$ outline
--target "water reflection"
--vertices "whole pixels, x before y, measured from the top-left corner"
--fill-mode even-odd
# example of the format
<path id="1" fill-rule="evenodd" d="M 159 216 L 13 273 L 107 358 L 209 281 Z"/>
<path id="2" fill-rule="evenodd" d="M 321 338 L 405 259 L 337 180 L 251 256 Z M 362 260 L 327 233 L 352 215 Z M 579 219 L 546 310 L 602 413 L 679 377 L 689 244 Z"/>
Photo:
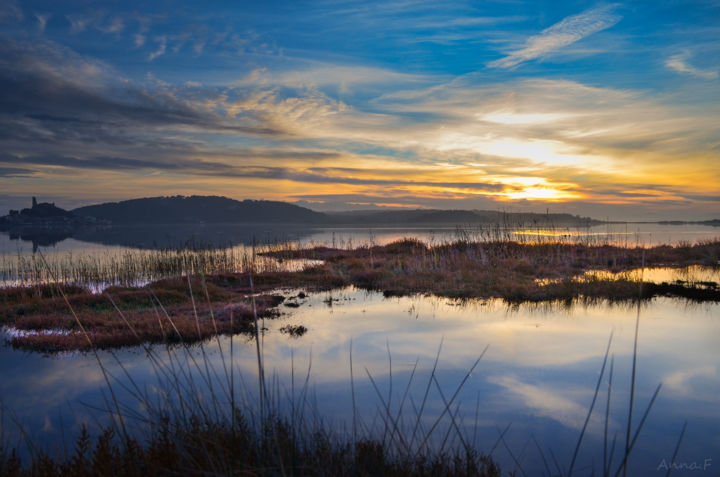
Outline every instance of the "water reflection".
<path id="1" fill-rule="evenodd" d="M 629 231 L 627 224 L 611 224 L 588 227 L 526 228 L 521 227 L 501 228 L 492 224 L 476 225 L 398 226 L 367 227 L 362 225 L 330 227 L 286 225 L 220 224 L 173 224 L 167 225 L 125 225 L 82 228 L 70 231 L 37 227 L 0 233 L 0 254 L 14 253 L 20 250 L 67 251 L 96 246 L 121 247 L 137 249 L 224 248 L 242 245 L 287 243 L 318 244 L 341 248 L 372 244 L 384 244 L 407 237 L 414 237 L 429 243 L 440 243 L 457 240 L 473 240 L 482 241 L 501 238 L 527 242 L 558 241 L 592 243 L 607 243 L 624 246 L 649 246 L 663 243 L 674 244 L 716 239 L 720 236 L 718 227 L 700 225 L 632 224 Z"/>
<path id="2" fill-rule="evenodd" d="M 693 265 L 686 267 L 674 268 L 664 267 L 640 268 L 619 272 L 613 272 L 597 270 L 587 271 L 584 275 L 591 278 L 595 277 L 599 279 L 626 279 L 632 281 L 643 281 L 655 283 L 674 283 L 697 284 L 714 282 L 719 284 L 720 280 L 720 268 L 713 268 Z"/>
<path id="3" fill-rule="evenodd" d="M 513 423 L 504 440 L 530 475 L 542 471 L 540 454 L 527 444 L 533 436 L 567 465 L 590 403 L 609 336 L 613 333 L 614 380 L 611 404 L 610 435 L 618 434 L 621 443 L 626 421 L 636 309 L 632 305 L 508 306 L 497 300 L 459 302 L 429 297 L 384 298 L 379 294 L 349 289 L 310 295 L 296 308 L 285 307 L 282 318 L 265 322 L 264 361 L 279 395 L 289 396 L 292 378 L 301 383 L 308 369 L 316 407 L 326 421 L 346 428 L 351 415 L 350 356 L 351 342 L 357 410 L 369 427 L 376 418 L 379 399 L 364 370 L 372 376 L 384 396 L 392 385 L 393 401 L 397 405 L 417 361 L 417 367 L 410 391 L 414 406 L 420 406 L 441 341 L 442 347 L 436 376 L 448 399 L 485 346 L 490 345 L 485 357 L 457 396 L 463 425 L 472 430 L 481 449 L 491 449 L 502 429 Z M 663 457 L 669 461 L 684 420 L 689 422 L 679 459 L 690 461 L 708 457 L 720 462 L 720 410 L 717 405 L 720 383 L 720 304 L 692 305 L 679 300 L 655 299 L 641 309 L 636 416 L 640 416 L 658 383 L 665 383 L 631 460 L 631 475 L 651 474 Z M 5 369 L 0 394 L 5 407 L 12 410 L 31 434 L 50 443 L 60 435 L 60 412 L 65 430 L 77 430 L 78 421 L 94 413 L 78 404 L 82 402 L 103 407 L 100 391 L 106 387 L 92 355 L 74 354 L 60 359 L 29 354 L 4 347 L 0 351 L 0 361 Z M 155 375 L 144 352 L 138 348 L 100 355 L 112 374 L 125 381 L 118 360 L 139 386 L 157 386 Z M 234 339 L 234 367 L 246 384 L 241 393 L 251 402 L 256 378 L 255 344 L 242 336 Z M 599 411 L 593 418 L 580 457 L 583 464 L 598 463 L 604 419 Z M 435 390 L 427 407 L 427 428 L 445 406 Z M 303 325 L 309 329 L 303 337 L 291 338 L 279 331 L 285 325 Z M 509 471 L 516 463 L 502 444 L 493 453 Z M 217 370 L 222 369 L 218 345 L 211 341 L 205 348 Z M 229 337 L 219 341 L 226 358 L 229 352 Z M 121 388 L 117 390 L 128 405 L 138 407 Z M 159 356 L 167 354 L 162 346 L 154 346 Z M 605 386 L 600 397 L 604 410 Z"/>
<path id="4" fill-rule="evenodd" d="M 647 267 L 615 272 L 604 270 L 589 270 L 576 277 L 577 280 L 585 281 L 604 280 L 625 280 L 637 282 L 680 284 L 702 288 L 715 289 L 720 285 L 720 267 L 713 268 L 705 266 L 692 265 L 678 268 L 662 267 Z M 564 279 L 536 279 L 537 283 L 545 285 L 553 283 L 560 283 Z"/>

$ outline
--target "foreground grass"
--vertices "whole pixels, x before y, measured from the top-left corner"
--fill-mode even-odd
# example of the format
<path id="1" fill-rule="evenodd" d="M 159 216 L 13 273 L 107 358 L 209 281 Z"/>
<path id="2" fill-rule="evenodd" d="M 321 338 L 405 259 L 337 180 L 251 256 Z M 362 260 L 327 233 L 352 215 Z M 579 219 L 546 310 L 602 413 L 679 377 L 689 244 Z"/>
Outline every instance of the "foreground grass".
<path id="1" fill-rule="evenodd" d="M 56 457 L 39 450 L 28 462 L 23 462 L 14 450 L 5 453 L 0 445 L 0 474 L 7 477 L 102 476 L 119 476 L 134 477 L 180 475 L 250 475 L 379 476 L 495 477 L 501 475 L 499 468 L 489 457 L 473 452 L 424 453 L 413 457 L 398 458 L 389 454 L 387 446 L 379 440 L 363 440 L 355 442 L 335 438 L 329 431 L 299 436 L 290 423 L 282 419 L 270 418 L 265 429 L 265 437 L 258 436 L 239 413 L 232 428 L 229 421 L 215 422 L 204 422 L 197 415 L 184 422 L 167 422 L 157 429 L 145 441 L 118 438 L 113 428 L 108 428 L 97 437 L 92 439 L 84 427 L 70 456 Z"/>
<path id="2" fill-rule="evenodd" d="M 319 264 L 297 271 L 266 270 L 255 273 L 219 273 L 187 279 L 182 277 L 159 280 L 143 287 L 110 287 L 100 295 L 78 286 L 63 286 L 67 302 L 52 285 L 0 289 L 0 323 L 14 327 L 13 345 L 28 349 L 47 352 L 90 348 L 90 341 L 99 349 L 135 345 L 145 342 L 189 342 L 203 340 L 220 333 L 253 332 L 255 317 L 271 317 L 278 314 L 278 306 L 286 299 L 275 291 L 282 287 L 318 291 L 350 286 L 381 292 L 387 297 L 422 293 L 451 298 L 500 298 L 512 303 L 551 301 L 649 299 L 656 296 L 669 296 L 698 301 L 720 301 L 720 291 L 716 283 L 652 283 L 611 276 L 581 276 L 591 270 L 625 271 L 642 267 L 686 267 L 692 265 L 716 267 L 720 264 L 720 241 L 691 245 L 627 248 L 615 246 L 559 243 L 477 242 L 460 241 L 431 247 L 419 241 L 406 239 L 383 246 L 363 247 L 348 250 L 323 247 L 269 251 L 264 256 L 280 261 L 301 259 L 320 260 Z M 68 313 L 68 305 L 75 310 L 76 317 Z"/>

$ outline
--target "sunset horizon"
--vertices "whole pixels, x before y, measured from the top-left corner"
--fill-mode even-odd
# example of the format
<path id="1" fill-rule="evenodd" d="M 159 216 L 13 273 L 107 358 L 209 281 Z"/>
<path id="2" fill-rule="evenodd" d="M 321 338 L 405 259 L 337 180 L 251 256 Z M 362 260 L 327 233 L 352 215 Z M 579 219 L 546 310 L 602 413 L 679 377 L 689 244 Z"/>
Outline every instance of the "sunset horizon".
<path id="1" fill-rule="evenodd" d="M 568 213 L 610 220 L 706 220 L 720 217 L 720 91 L 718 73 L 720 9 L 707 1 L 678 4 L 565 2 L 542 9 L 531 3 L 387 2 L 370 8 L 359 2 L 281 2 L 266 6 L 227 2 L 149 6 L 134 2 L 101 7 L 84 4 L 5 0 L 0 19 L 0 121 L 4 131 L 0 138 L 0 209 L 24 208 L 33 195 L 67 208 L 144 197 L 183 195 L 218 195 L 238 199 L 286 201 L 319 210 L 351 210 L 361 208 L 419 208 Z"/>

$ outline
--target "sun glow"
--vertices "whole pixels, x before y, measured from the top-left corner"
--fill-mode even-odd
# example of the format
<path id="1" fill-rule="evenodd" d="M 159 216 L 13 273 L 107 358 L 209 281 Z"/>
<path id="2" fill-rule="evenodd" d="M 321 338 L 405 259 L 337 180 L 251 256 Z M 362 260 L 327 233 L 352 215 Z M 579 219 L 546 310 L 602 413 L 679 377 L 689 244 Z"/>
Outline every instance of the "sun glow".
<path id="1" fill-rule="evenodd" d="M 476 118 L 480 120 L 501 124 L 511 125 L 520 124 L 544 124 L 572 117 L 574 114 L 564 113 L 517 113 L 510 111 L 496 111 L 491 113 L 477 113 Z"/>
<path id="2" fill-rule="evenodd" d="M 514 159 L 526 159 L 537 165 L 548 166 L 566 166 L 586 168 L 601 168 L 606 171 L 613 170 L 614 161 L 611 157 L 589 153 L 577 147 L 559 140 L 537 139 L 533 138 L 525 139 L 519 139 L 511 137 L 499 137 L 489 134 L 478 135 L 459 132 L 444 133 L 434 141 L 433 145 L 437 151 L 443 152 L 458 151 L 466 151 L 479 154 Z"/>
<path id="3" fill-rule="evenodd" d="M 522 190 L 498 193 L 498 195 L 507 199 L 516 200 L 520 199 L 533 200 L 539 200 L 560 201 L 580 198 L 582 196 L 577 193 L 559 189 L 555 189 L 547 187 L 529 187 Z"/>

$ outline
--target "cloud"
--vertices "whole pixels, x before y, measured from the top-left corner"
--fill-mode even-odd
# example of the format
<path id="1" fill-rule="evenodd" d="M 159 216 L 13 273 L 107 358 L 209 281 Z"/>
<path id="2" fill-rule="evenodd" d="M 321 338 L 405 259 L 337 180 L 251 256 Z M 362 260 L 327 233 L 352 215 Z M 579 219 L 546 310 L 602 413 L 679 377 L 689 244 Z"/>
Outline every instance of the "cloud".
<path id="1" fill-rule="evenodd" d="M 703 202 L 720 202 L 720 195 L 706 195 L 688 194 L 684 194 L 683 197 L 691 200 Z"/>
<path id="2" fill-rule="evenodd" d="M 24 142 L 26 146 L 41 143 L 66 143 L 71 142 L 123 144 L 129 145 L 143 140 L 167 143 L 168 139 L 161 137 L 150 138 L 154 128 L 173 127 L 194 131 L 270 135 L 281 134 L 257 118 L 241 118 L 229 119 L 207 108 L 203 102 L 181 97 L 173 89 L 162 86 L 147 87 L 125 80 L 104 63 L 89 61 L 69 50 L 48 42 L 23 43 L 0 38 L 0 139 L 7 141 Z M 183 142 L 174 138 L 176 144 Z"/>
<path id="3" fill-rule="evenodd" d="M 570 428 L 580 429 L 587 413 L 586 409 L 575 401 L 564 396 L 556 389 L 549 386 L 536 385 L 523 382 L 512 376 L 494 376 L 487 379 L 490 382 L 502 386 L 509 392 L 518 396 L 523 402 L 525 406 L 531 410 L 538 416 L 551 418 Z"/>
<path id="4" fill-rule="evenodd" d="M 87 29 L 87 28 L 93 20 L 93 18 L 82 15 L 76 14 L 71 14 L 69 15 L 65 15 L 65 18 L 70 22 L 71 26 L 71 32 L 76 33 L 82 32 Z"/>
<path id="5" fill-rule="evenodd" d="M 113 17 L 111 20 L 104 24 L 100 24 L 95 27 L 99 30 L 104 33 L 113 34 L 119 33 L 123 31 L 125 27 L 124 21 L 119 17 Z"/>
<path id="6" fill-rule="evenodd" d="M 158 42 L 158 47 L 155 51 L 151 52 L 148 57 L 148 61 L 152 61 L 158 57 L 164 55 L 166 51 L 167 45 L 167 39 L 165 36 L 161 36 L 155 39 L 157 44 Z"/>
<path id="7" fill-rule="evenodd" d="M 25 166 L 32 165 L 113 171 L 135 171 L 139 169 L 146 169 L 223 177 L 258 179 L 287 180 L 312 184 L 337 184 L 375 186 L 401 186 L 447 188 L 458 188 L 492 192 L 501 191 L 504 186 L 500 184 L 477 182 L 464 182 L 422 181 L 404 176 L 399 178 L 387 177 L 357 177 L 363 174 L 367 174 L 368 170 L 344 168 L 326 168 L 322 167 L 308 168 L 274 167 L 245 165 L 238 167 L 226 163 L 202 160 L 193 158 L 173 158 L 169 160 L 152 160 L 101 156 L 85 158 L 58 155 L 20 156 L 5 153 L 0 155 L 0 163 Z M 248 151 L 247 156 L 255 158 L 280 158 L 293 156 L 293 151 L 267 151 L 254 154 Z M 0 169 L 0 173 L 5 170 L 6 175 L 24 175 L 37 171 L 9 167 Z M 319 157 L 334 157 L 330 153 L 316 152 Z M 302 153 L 301 158 L 307 160 L 307 153 Z"/>
<path id="8" fill-rule="evenodd" d="M 279 85 L 290 87 L 306 87 L 310 86 L 325 87 L 336 87 L 343 92 L 355 91 L 360 87 L 366 87 L 371 85 L 380 86 L 403 84 L 407 87 L 411 85 L 427 84 L 431 78 L 417 74 L 403 73 L 376 67 L 352 65 L 340 65 L 328 63 L 316 63 L 312 64 L 310 68 L 278 72 L 279 71 L 256 70 L 236 84 L 254 84 L 261 82 L 266 84 Z"/>
<path id="9" fill-rule="evenodd" d="M 486 183 L 480 181 L 474 182 L 462 182 L 424 181 L 411 178 L 393 178 L 385 176 L 378 178 L 365 178 L 346 175 L 350 173 L 367 173 L 367 170 L 341 170 L 345 175 L 338 174 L 338 168 L 312 168 L 305 170 L 301 170 L 279 167 L 244 167 L 229 174 L 238 177 L 273 179 L 284 179 L 307 183 L 320 184 L 341 184 L 375 186 L 405 186 L 420 187 L 457 188 L 496 192 L 503 189 L 502 184 Z"/>
<path id="10" fill-rule="evenodd" d="M 125 21 L 119 16 L 113 16 L 109 17 L 107 12 L 103 10 L 99 10 L 84 14 L 74 14 L 64 15 L 71 25 L 71 31 L 74 33 L 79 33 L 84 31 L 91 27 L 105 34 L 118 34 L 125 30 Z"/>
<path id="11" fill-rule="evenodd" d="M 419 21 L 413 20 L 407 22 L 406 28 L 414 30 L 433 29 L 443 29 L 463 27 L 471 27 L 480 26 L 485 27 L 490 25 L 494 25 L 502 23 L 511 23 L 526 20 L 525 16 L 497 16 L 475 17 L 470 16 L 466 17 L 454 17 L 438 18 L 433 15 L 433 18 Z"/>
<path id="12" fill-rule="evenodd" d="M 29 169 L 9 167 L 0 167 L 0 177 L 22 177 L 31 175 L 35 172 Z"/>
<path id="13" fill-rule="evenodd" d="M 53 14 L 37 14 L 36 12 L 35 16 L 38 22 L 38 28 L 40 32 L 44 32 L 46 28 L 48 22 L 52 15 Z"/>
<path id="14" fill-rule="evenodd" d="M 718 71 L 714 70 L 700 69 L 692 66 L 686 61 L 690 58 L 690 54 L 686 52 L 687 53 L 678 54 L 666 59 L 665 66 L 679 73 L 691 75 L 702 79 L 711 80 L 718 79 L 719 76 Z"/>
<path id="15" fill-rule="evenodd" d="M 328 172 L 336 172 L 338 169 L 309 169 L 309 173 L 282 167 L 239 167 L 232 164 L 195 158 L 172 157 L 167 159 L 141 159 L 112 156 L 98 156 L 82 158 L 53 154 L 20 156 L 6 153 L 0 153 L 0 163 L 25 166 L 33 165 L 116 171 L 147 169 L 213 174 L 225 176 L 259 178 L 286 178 L 306 176 L 319 182 L 342 182 L 353 179 L 335 178 L 321 174 Z M 336 159 L 340 156 L 336 153 L 321 151 L 255 150 L 245 150 L 234 153 L 231 159 L 278 159 L 295 158 L 307 161 L 313 158 Z M 17 169 L 17 171 L 28 172 L 34 171 Z M 361 172 L 351 170 L 348 172 Z"/>
<path id="16" fill-rule="evenodd" d="M 663 379 L 663 383 L 674 392 L 683 394 L 694 395 L 695 387 L 693 381 L 699 378 L 705 378 L 708 380 L 717 381 L 718 373 L 718 369 L 714 366 L 708 365 L 693 369 L 686 369 L 672 373 Z"/>
<path id="17" fill-rule="evenodd" d="M 576 15 L 570 16 L 544 30 L 540 34 L 527 38 L 524 47 L 512 52 L 506 57 L 490 62 L 488 66 L 496 68 L 510 68 L 529 60 L 544 56 L 593 34 L 611 27 L 620 21 L 621 16 L 613 13 L 615 6 L 611 5 L 593 9 Z"/>
<path id="18" fill-rule="evenodd" d="M 223 163 L 198 160 L 182 159 L 174 159 L 170 161 L 137 159 L 100 156 L 83 159 L 59 155 L 29 156 L 22 157 L 9 154 L 0 154 L 0 162 L 23 165 L 35 165 L 65 167 L 79 169 L 94 169 L 114 171 L 133 171 L 139 169 L 154 169 L 170 171 L 180 170 L 218 173 L 226 173 L 233 170 L 232 166 Z M 33 171 L 24 170 L 28 173 Z"/>
<path id="19" fill-rule="evenodd" d="M 12 0 L 0 0 L 0 23 L 20 22 L 24 19 L 24 15 L 22 9 L 18 6 L 16 2 Z"/>

